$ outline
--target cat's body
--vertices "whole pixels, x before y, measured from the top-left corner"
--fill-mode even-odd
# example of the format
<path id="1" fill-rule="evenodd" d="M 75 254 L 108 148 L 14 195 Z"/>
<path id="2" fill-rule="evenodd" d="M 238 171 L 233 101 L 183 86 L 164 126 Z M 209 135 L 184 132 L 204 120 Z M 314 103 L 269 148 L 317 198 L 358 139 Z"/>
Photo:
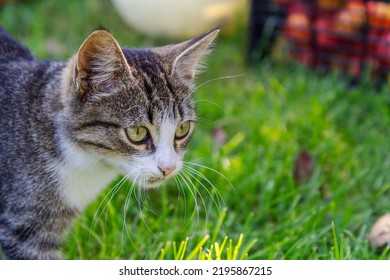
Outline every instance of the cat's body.
<path id="1" fill-rule="evenodd" d="M 95 198 L 107 184 L 121 174 L 144 188 L 157 187 L 180 170 L 185 147 L 191 135 L 196 117 L 191 99 L 192 81 L 196 66 L 218 32 L 215 30 L 181 44 L 151 49 L 121 49 L 108 31 L 96 31 L 89 36 L 80 48 L 78 53 L 67 62 L 39 61 L 25 48 L 0 27 L 0 246 L 8 259 L 47 259 L 60 258 L 60 244 L 73 219 Z"/>

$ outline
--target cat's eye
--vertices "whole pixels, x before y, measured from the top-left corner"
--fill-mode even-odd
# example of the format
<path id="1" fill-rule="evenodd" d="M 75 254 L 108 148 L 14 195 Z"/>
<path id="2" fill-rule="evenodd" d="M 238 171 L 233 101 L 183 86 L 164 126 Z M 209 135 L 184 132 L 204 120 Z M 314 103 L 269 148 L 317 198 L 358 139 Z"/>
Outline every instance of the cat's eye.
<path id="1" fill-rule="evenodd" d="M 185 122 L 184 122 L 179 125 L 176 130 L 175 135 L 176 140 L 179 140 L 184 138 L 189 134 L 191 127 L 191 122 L 189 121 Z"/>
<path id="2" fill-rule="evenodd" d="M 140 126 L 134 126 L 136 127 L 131 127 L 126 129 L 126 131 L 127 135 L 131 142 L 132 142 L 135 144 L 139 144 L 148 138 L 148 130 L 146 127 Z"/>

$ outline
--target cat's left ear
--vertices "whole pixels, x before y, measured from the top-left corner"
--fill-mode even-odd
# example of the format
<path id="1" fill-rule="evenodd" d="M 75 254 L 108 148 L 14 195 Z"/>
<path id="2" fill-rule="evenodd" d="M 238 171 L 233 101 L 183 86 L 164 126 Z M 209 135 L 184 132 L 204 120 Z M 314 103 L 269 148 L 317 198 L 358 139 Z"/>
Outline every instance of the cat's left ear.
<path id="1" fill-rule="evenodd" d="M 172 75 L 179 77 L 182 81 L 186 82 L 190 82 L 194 79 L 195 75 L 199 73 L 203 66 L 202 63 L 202 59 L 210 53 L 211 49 L 212 43 L 221 29 L 217 28 L 204 34 L 182 43 L 175 46 L 176 50 L 176 56 L 173 62 L 172 67 Z"/>
<path id="2" fill-rule="evenodd" d="M 75 72 L 76 84 L 79 95 L 84 98 L 91 95 L 100 96 L 114 92 L 123 79 L 131 77 L 131 72 L 123 53 L 119 45 L 113 36 L 108 31 L 102 30 L 97 30 L 88 37 L 81 46 L 78 52 L 75 68 Z"/>

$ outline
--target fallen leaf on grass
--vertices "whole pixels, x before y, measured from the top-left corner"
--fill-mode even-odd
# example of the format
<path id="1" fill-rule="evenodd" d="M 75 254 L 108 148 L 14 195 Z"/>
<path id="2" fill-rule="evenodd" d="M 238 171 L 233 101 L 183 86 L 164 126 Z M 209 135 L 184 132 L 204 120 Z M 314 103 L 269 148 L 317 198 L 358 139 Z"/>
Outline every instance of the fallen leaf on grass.
<path id="1" fill-rule="evenodd" d="M 390 213 L 388 213 L 379 218 L 374 224 L 370 233 L 368 237 L 368 240 L 371 246 L 378 247 L 390 246 Z"/>
<path id="2" fill-rule="evenodd" d="M 296 184 L 301 184 L 307 181 L 311 176 L 313 172 L 314 166 L 315 161 L 313 156 L 307 151 L 305 150 L 301 150 L 295 160 L 294 165 L 293 174 L 294 180 Z"/>

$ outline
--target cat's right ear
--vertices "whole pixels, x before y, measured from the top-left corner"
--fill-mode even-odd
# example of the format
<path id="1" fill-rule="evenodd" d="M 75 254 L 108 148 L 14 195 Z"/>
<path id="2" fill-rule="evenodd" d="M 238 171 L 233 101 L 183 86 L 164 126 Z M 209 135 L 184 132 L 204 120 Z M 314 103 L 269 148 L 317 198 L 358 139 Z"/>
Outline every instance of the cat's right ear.
<path id="1" fill-rule="evenodd" d="M 174 60 L 172 66 L 172 75 L 174 75 L 180 79 L 184 82 L 189 82 L 191 83 L 197 73 L 199 73 L 202 68 L 202 59 L 207 56 L 210 52 L 211 46 L 213 42 L 220 30 L 219 27 L 204 34 L 182 43 L 177 45 L 173 52 L 177 55 Z"/>
<path id="2" fill-rule="evenodd" d="M 108 95 L 114 92 L 123 79 L 131 77 L 130 69 L 119 45 L 113 36 L 107 31 L 103 30 L 99 30 L 92 33 L 82 44 L 77 54 L 77 59 L 74 70 L 77 91 L 80 97 L 85 98 L 91 95 L 98 97 L 102 95 Z"/>

